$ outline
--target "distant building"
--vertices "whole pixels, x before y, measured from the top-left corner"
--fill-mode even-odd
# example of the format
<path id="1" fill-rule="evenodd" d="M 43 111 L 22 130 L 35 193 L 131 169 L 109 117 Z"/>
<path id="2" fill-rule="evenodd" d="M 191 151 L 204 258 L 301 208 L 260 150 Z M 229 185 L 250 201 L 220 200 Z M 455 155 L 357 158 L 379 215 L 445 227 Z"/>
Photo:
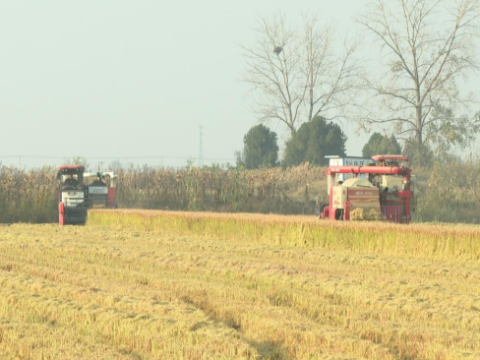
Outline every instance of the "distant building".
<path id="1" fill-rule="evenodd" d="M 367 158 L 351 156 L 342 157 L 335 155 L 324 156 L 329 159 L 329 166 L 346 166 L 350 165 L 353 166 L 366 166 L 374 161 L 371 158 Z M 344 181 L 350 178 L 352 178 L 355 176 L 352 174 L 336 174 L 336 182 L 340 181 Z M 364 179 L 368 178 L 368 174 L 359 174 L 357 178 L 364 178 Z"/>

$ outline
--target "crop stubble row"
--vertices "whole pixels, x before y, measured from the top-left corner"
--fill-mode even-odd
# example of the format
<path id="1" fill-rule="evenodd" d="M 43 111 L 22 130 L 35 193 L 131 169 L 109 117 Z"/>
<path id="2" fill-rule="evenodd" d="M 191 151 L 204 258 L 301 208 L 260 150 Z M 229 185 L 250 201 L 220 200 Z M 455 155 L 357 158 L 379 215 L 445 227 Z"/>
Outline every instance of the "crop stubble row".
<path id="1" fill-rule="evenodd" d="M 398 228 L 378 224 L 334 225 L 298 218 L 262 216 L 140 212 L 92 212 L 87 227 L 58 227 L 51 225 L 15 225 L 0 228 L 0 358 L 59 358 L 98 358 L 125 359 L 146 358 L 225 359 L 229 358 L 300 359 L 314 358 L 425 359 L 476 358 L 480 356 L 480 296 L 478 260 L 465 249 L 477 250 L 467 238 L 477 231 L 473 228 L 433 228 L 421 231 L 437 233 L 437 244 L 429 242 L 401 252 L 388 236 L 402 230 L 410 242 L 423 240 L 410 234 L 419 228 Z M 365 248 L 351 239 L 343 239 L 356 228 L 379 240 L 384 229 L 383 245 L 374 247 L 367 238 Z M 322 230 L 327 237 L 338 235 L 337 243 L 320 237 Z M 442 242 L 460 242 L 453 246 Z"/>

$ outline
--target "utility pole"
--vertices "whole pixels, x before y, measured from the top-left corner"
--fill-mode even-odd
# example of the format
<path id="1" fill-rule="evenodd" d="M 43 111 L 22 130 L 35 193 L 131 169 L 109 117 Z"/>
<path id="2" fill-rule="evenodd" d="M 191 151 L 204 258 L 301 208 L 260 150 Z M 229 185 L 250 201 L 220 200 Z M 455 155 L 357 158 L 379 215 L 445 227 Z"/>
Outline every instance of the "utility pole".
<path id="1" fill-rule="evenodd" d="M 200 125 L 199 130 L 199 154 L 198 165 L 199 167 L 203 167 L 203 127 L 204 126 Z"/>

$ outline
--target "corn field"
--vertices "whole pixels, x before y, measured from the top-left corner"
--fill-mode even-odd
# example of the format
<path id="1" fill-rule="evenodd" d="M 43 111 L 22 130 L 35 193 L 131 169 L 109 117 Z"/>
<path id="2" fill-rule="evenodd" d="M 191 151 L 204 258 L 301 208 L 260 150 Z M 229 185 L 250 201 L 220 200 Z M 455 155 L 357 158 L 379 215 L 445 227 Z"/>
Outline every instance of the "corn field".
<path id="1" fill-rule="evenodd" d="M 23 222 L 40 223 L 51 222 L 55 220 L 57 215 L 57 197 L 55 185 L 55 169 L 51 167 L 28 171 L 20 171 L 17 169 L 4 166 L 0 168 L 0 222 L 5 223 L 17 222 L 19 221 Z"/>
<path id="2" fill-rule="evenodd" d="M 329 202 L 326 190 L 325 169 L 304 164 L 300 166 L 286 169 L 277 168 L 256 170 L 222 169 L 218 167 L 205 168 L 187 167 L 180 169 L 158 169 L 147 167 L 120 169 L 118 173 L 117 201 L 120 208 L 132 208 L 197 211 L 272 213 L 283 214 L 304 214 L 313 215 L 316 204 L 325 204 Z M 463 164 L 437 165 L 432 170 L 416 170 L 418 180 L 414 190 L 417 196 L 416 222 L 430 222 L 434 221 L 480 223 L 480 174 L 478 164 Z M 22 171 L 15 168 L 0 166 L 0 223 L 20 222 L 43 223 L 57 221 L 57 199 L 55 177 L 56 169 L 49 167 L 28 171 Z"/>
<path id="3" fill-rule="evenodd" d="M 188 167 L 180 170 L 166 169 L 159 170 L 150 168 L 123 170 L 119 171 L 119 185 L 117 190 L 120 207 L 154 209 L 230 212 L 291 213 L 313 213 L 315 201 L 314 194 L 310 194 L 310 189 L 313 184 L 318 188 L 320 183 L 325 180 L 324 168 L 312 167 L 305 163 L 304 165 L 284 170 L 278 168 L 248 171 L 244 170 L 229 170 Z"/>

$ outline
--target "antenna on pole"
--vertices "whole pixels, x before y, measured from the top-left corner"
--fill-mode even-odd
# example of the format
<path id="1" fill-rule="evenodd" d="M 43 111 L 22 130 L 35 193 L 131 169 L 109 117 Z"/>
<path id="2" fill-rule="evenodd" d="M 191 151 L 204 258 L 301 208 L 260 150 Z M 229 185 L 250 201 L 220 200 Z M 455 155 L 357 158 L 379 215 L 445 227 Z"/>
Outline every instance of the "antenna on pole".
<path id="1" fill-rule="evenodd" d="M 203 167 L 203 127 L 201 124 L 199 127 L 199 152 L 198 165 L 199 167 Z"/>

